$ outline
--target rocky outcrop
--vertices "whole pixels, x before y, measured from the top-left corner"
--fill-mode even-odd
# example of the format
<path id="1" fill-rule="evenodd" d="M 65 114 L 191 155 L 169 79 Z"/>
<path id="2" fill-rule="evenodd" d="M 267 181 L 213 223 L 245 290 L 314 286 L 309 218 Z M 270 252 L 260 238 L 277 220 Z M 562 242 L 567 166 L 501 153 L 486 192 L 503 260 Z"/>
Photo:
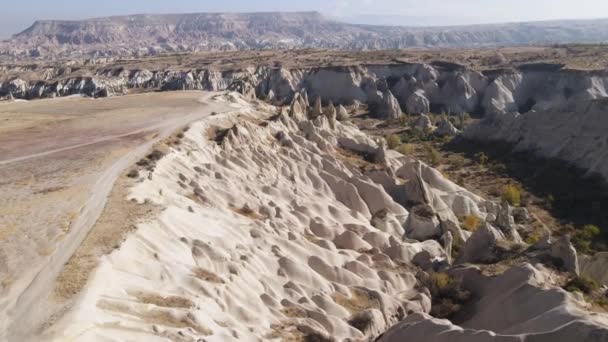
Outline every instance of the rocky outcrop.
<path id="1" fill-rule="evenodd" d="M 495 253 L 495 246 L 501 241 L 506 240 L 505 236 L 498 230 L 486 222 L 478 227 L 466 242 L 456 262 L 457 263 L 489 263 L 497 261 L 497 256 Z"/>
<path id="2" fill-rule="evenodd" d="M 453 136 L 457 135 L 461 133 L 446 117 L 443 117 L 440 121 L 437 128 L 434 132 L 434 134 L 441 136 Z"/>
<path id="3" fill-rule="evenodd" d="M 337 119 L 340 121 L 347 121 L 350 117 L 349 113 L 343 105 L 339 105 L 338 107 L 337 114 Z"/>
<path id="4" fill-rule="evenodd" d="M 397 100 L 391 92 L 390 90 L 385 90 L 380 97 L 376 106 L 375 113 L 376 117 L 383 119 L 393 120 L 399 118 L 402 114 L 401 108 Z"/>
<path id="5" fill-rule="evenodd" d="M 593 256 L 581 255 L 579 259 L 580 269 L 580 273 L 585 276 L 595 280 L 599 284 L 608 286 L 608 272 L 606 272 L 608 265 L 608 252 L 597 252 Z"/>
<path id="6" fill-rule="evenodd" d="M 425 114 L 420 114 L 414 123 L 413 128 L 418 131 L 425 132 L 432 131 L 434 127 L 431 120 L 429 116 Z"/>
<path id="7" fill-rule="evenodd" d="M 408 114 L 426 114 L 430 112 L 430 103 L 428 99 L 427 99 L 423 90 L 417 90 L 408 97 L 406 101 L 405 107 Z"/>
<path id="8" fill-rule="evenodd" d="M 577 253 L 568 236 L 563 236 L 552 243 L 550 247 L 550 255 L 555 258 L 561 261 L 562 267 L 567 271 L 579 275 L 579 266 Z"/>
<path id="9" fill-rule="evenodd" d="M 489 277 L 481 275 L 479 271 L 473 267 L 466 267 L 453 271 L 453 275 L 461 280 L 465 287 L 473 290 L 479 299 L 475 302 L 475 312 L 466 316 L 465 321 L 458 325 L 444 319 L 437 319 L 423 313 L 417 313 L 410 315 L 383 335 L 378 342 L 395 342 L 407 340 L 438 342 L 467 341 L 499 342 L 519 342 L 524 341 L 551 342 L 556 340 L 589 342 L 602 341 L 608 339 L 607 318 L 604 314 L 587 313 L 580 310 L 581 298 L 568 294 L 562 288 L 543 289 L 552 281 L 553 273 L 539 266 L 525 264 L 510 269 L 500 275 Z"/>
<path id="10" fill-rule="evenodd" d="M 320 96 L 317 96 L 315 99 L 312 109 L 311 115 L 313 119 L 314 118 L 323 115 L 322 101 Z"/>

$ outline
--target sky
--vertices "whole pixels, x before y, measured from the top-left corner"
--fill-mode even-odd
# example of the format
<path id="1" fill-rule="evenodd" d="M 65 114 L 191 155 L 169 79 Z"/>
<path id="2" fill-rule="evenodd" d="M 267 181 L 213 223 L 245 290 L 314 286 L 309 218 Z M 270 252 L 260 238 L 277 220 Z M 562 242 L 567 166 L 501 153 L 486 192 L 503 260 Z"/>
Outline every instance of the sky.
<path id="1" fill-rule="evenodd" d="M 0 38 L 6 38 L 25 29 L 37 19 L 80 19 L 113 15 L 147 13 L 229 12 L 274 11 L 319 11 L 329 16 L 352 22 L 373 24 L 402 25 L 447 25 L 558 19 L 599 18 L 608 17 L 608 0 L 312 0 L 300 1 L 278 0 L 115 0 L 92 1 L 71 0 L 23 0 L 19 1 L 7 1 L 0 12 Z"/>

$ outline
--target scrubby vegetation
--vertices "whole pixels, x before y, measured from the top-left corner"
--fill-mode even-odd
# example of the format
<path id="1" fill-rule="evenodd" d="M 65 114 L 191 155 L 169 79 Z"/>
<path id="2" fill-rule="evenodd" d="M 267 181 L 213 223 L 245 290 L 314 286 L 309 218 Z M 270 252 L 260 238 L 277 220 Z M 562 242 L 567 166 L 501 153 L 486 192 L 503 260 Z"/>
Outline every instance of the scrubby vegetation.
<path id="1" fill-rule="evenodd" d="M 576 249 L 580 252 L 588 254 L 592 252 L 592 244 L 594 240 L 600 235 L 600 230 L 597 226 L 593 225 L 586 225 L 581 229 L 576 231 L 572 238 L 572 242 Z"/>
<path id="2" fill-rule="evenodd" d="M 396 134 L 391 134 L 386 138 L 387 142 L 387 147 L 390 149 L 395 149 L 401 145 L 401 138 Z"/>
<path id="3" fill-rule="evenodd" d="M 525 236 L 524 241 L 527 244 L 532 245 L 540 241 L 541 237 L 542 237 L 540 232 L 535 230 L 536 231 L 534 231 L 530 233 Z"/>
<path id="4" fill-rule="evenodd" d="M 408 144 L 401 144 L 396 150 L 400 153 L 404 155 L 413 155 L 415 152 L 415 146 L 412 144 L 406 143 Z"/>
<path id="5" fill-rule="evenodd" d="M 489 197 L 501 199 L 503 187 L 510 185 L 515 186 L 520 194 L 520 206 L 526 206 L 532 215 L 531 225 L 535 228 L 532 233 L 523 237 L 530 243 L 536 242 L 540 237 L 536 231 L 542 231 L 542 225 L 548 226 L 559 234 L 571 234 L 579 252 L 586 250 L 584 240 L 591 241 L 590 246 L 593 251 L 608 250 L 608 210 L 608 184 L 598 174 L 591 174 L 564 161 L 539 157 L 533 153 L 516 151 L 511 144 L 494 142 L 489 143 L 475 142 L 463 139 L 458 139 L 440 147 L 440 151 L 444 156 L 443 160 L 451 166 L 444 170 L 459 184 L 478 191 Z M 580 235 L 578 228 L 588 224 L 592 224 L 599 228 L 600 233 L 591 239 L 584 239 L 586 234 Z M 461 156 L 465 158 L 464 167 L 452 166 L 452 161 L 456 160 L 455 156 Z M 479 164 L 480 153 L 484 153 L 489 158 L 486 165 Z M 580 237 L 583 237 L 583 243 L 579 245 Z"/>
<path id="6" fill-rule="evenodd" d="M 445 273 L 431 273 L 428 278 L 428 287 L 432 297 L 432 304 L 431 315 L 438 318 L 445 318 L 450 319 L 461 310 L 463 305 L 471 298 L 471 293 L 462 287 L 462 283 L 460 281 Z"/>
<path id="7" fill-rule="evenodd" d="M 517 186 L 513 185 L 507 185 L 502 188 L 501 198 L 502 200 L 507 202 L 512 206 L 519 206 L 521 203 L 521 192 Z"/>
<path id="8" fill-rule="evenodd" d="M 576 276 L 570 280 L 564 288 L 566 290 L 570 292 L 580 292 L 584 294 L 591 294 L 599 289 L 599 285 L 592 279 L 588 278 L 584 276 Z"/>
<path id="9" fill-rule="evenodd" d="M 441 156 L 438 150 L 430 144 L 425 144 L 424 149 L 425 147 L 425 152 L 428 159 L 429 164 L 435 167 L 439 165 L 441 162 Z"/>
<path id="10" fill-rule="evenodd" d="M 462 224 L 462 228 L 468 231 L 472 231 L 476 230 L 479 224 L 480 220 L 480 218 L 475 215 L 471 214 L 473 215 L 468 215 L 463 218 Z"/>

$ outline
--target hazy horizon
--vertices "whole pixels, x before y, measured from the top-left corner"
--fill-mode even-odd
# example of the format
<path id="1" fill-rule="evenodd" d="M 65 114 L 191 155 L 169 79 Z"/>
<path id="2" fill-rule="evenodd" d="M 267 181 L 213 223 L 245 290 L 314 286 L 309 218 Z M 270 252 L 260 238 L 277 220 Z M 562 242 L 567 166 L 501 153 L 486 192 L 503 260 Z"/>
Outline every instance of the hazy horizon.
<path id="1" fill-rule="evenodd" d="M 127 3 L 117 0 L 108 0 L 102 3 L 94 3 L 83 8 L 80 2 L 72 0 L 59 0 L 52 2 L 35 0 L 25 3 L 13 3 L 0 14 L 0 38 L 5 39 L 24 30 L 37 20 L 74 20 L 119 15 L 212 12 L 228 12 L 317 11 L 335 19 L 350 23 L 380 25 L 423 26 L 435 26 L 466 25 L 511 22 L 601 18 L 608 17 L 608 1 L 600 0 L 553 0 L 548 7 L 545 0 L 512 0 L 508 2 L 489 5 L 487 1 L 477 0 L 462 0 L 458 1 L 440 0 L 428 0 L 423 3 L 413 0 L 311 0 L 305 5 L 264 0 L 253 3 L 245 0 L 226 0 L 220 3 L 199 3 L 195 0 L 174 0 L 170 2 L 159 0 L 132 0 Z"/>

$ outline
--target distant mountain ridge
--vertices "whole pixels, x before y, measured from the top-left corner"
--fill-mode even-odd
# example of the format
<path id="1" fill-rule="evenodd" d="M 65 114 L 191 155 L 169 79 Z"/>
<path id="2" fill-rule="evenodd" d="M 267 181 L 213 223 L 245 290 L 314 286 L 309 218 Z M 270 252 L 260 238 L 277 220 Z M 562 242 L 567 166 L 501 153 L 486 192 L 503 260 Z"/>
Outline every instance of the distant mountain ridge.
<path id="1" fill-rule="evenodd" d="M 114 16 L 81 20 L 38 20 L 30 27 L 0 45 L 0 54 L 16 56 L 71 56 L 80 55 L 103 56 L 146 55 L 167 52 L 189 52 L 215 50 L 317 48 L 355 50 L 394 49 L 417 47 L 476 47 L 481 46 L 608 42 L 608 19 L 556 21 L 441 27 L 415 27 L 363 25 L 343 23 L 328 18 L 317 12 L 260 12 L 256 13 L 206 13 Z"/>

